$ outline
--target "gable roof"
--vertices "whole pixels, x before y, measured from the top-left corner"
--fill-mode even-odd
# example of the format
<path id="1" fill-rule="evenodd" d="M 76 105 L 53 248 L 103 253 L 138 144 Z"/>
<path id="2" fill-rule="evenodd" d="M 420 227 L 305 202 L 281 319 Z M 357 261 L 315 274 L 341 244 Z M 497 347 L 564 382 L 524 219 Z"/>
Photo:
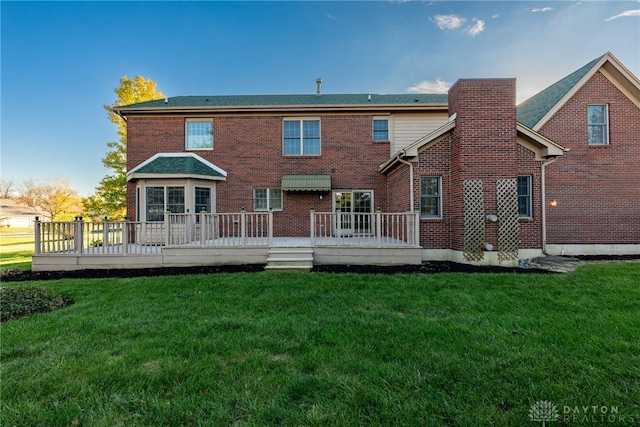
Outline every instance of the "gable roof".
<path id="1" fill-rule="evenodd" d="M 387 95 L 371 94 L 300 94 L 298 95 L 234 95 L 212 96 L 180 96 L 122 106 L 112 107 L 113 112 L 123 115 L 148 112 L 186 112 L 213 111 L 217 110 L 226 111 L 300 110 L 327 109 L 344 109 L 348 110 L 359 109 L 371 110 L 382 109 L 447 109 L 448 95 L 444 94 L 391 94 Z"/>
<path id="2" fill-rule="evenodd" d="M 226 180 L 227 173 L 223 170 L 194 153 L 159 153 L 137 166 L 127 173 L 127 181 L 145 178 L 194 178 L 208 180 Z"/>
<path id="3" fill-rule="evenodd" d="M 601 71 L 617 86 L 635 99 L 636 104 L 640 105 L 640 81 L 615 58 L 612 53 L 608 52 L 597 58 L 518 105 L 517 110 L 517 118 L 519 122 L 533 130 L 539 130 L 545 122 L 576 93 L 596 72 Z"/>

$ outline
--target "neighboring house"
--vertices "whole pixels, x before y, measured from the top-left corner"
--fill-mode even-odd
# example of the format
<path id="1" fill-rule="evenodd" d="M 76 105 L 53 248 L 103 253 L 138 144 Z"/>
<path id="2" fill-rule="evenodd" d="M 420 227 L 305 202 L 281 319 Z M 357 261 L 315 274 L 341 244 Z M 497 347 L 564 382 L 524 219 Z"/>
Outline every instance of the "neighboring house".
<path id="1" fill-rule="evenodd" d="M 113 108 L 127 121 L 128 215 L 132 221 L 164 221 L 165 213 L 204 212 L 273 211 L 273 236 L 298 237 L 310 236 L 310 211 L 358 213 L 420 211 L 419 236 L 423 260 L 449 260 L 477 263 L 510 263 L 544 254 L 640 254 L 640 81 L 608 52 L 516 107 L 516 79 L 459 79 L 446 95 L 323 94 L 296 95 L 183 96 Z M 370 232 L 370 222 L 352 220 L 332 225 L 334 234 L 354 235 Z"/>
<path id="2" fill-rule="evenodd" d="M 19 228 L 33 228 L 35 219 L 37 217 L 44 218 L 45 213 L 39 209 L 34 210 L 34 209 L 26 206 L 22 206 L 10 199 L 0 199 L 0 226 L 4 227 Z"/>
<path id="3" fill-rule="evenodd" d="M 406 263 L 396 256 L 403 250 L 414 251 L 410 262 L 445 260 L 473 263 L 515 265 L 522 260 L 548 254 L 640 254 L 640 81 L 609 52 L 591 62 L 521 104 L 516 106 L 516 79 L 461 79 L 444 95 L 323 94 L 299 95 L 183 96 L 113 108 L 127 121 L 127 209 L 131 227 L 123 236 L 122 254 L 137 250 L 127 243 L 159 245 L 157 265 L 195 265 L 216 262 L 248 262 L 251 253 L 255 262 L 268 262 L 275 254 L 248 250 L 246 215 L 264 211 L 268 216 L 268 247 L 277 238 L 307 238 L 315 263 Z M 372 238 L 361 248 L 343 249 L 359 235 Z M 223 225 L 225 235 L 238 245 L 234 250 L 221 245 Z M 315 212 L 327 213 L 327 222 Z M 125 268 L 134 260 L 116 264 Z M 93 269 L 104 262 L 95 258 Z M 329 237 L 319 245 L 317 236 Z M 245 211 L 241 216 L 222 216 Z M 178 240 L 188 234 L 194 238 Z"/>

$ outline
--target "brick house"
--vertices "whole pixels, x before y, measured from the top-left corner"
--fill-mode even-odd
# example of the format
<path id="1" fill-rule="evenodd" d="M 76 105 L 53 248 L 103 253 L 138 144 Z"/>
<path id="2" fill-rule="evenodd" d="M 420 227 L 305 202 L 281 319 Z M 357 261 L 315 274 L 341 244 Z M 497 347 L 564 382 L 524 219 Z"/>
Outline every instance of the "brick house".
<path id="1" fill-rule="evenodd" d="M 446 95 L 324 94 L 319 82 L 317 95 L 182 96 L 114 108 L 127 122 L 128 218 L 135 221 L 163 221 L 166 213 L 229 212 L 273 212 L 273 237 L 308 237 L 315 226 L 308 212 L 343 213 L 342 219 L 326 225 L 332 233 L 348 236 L 371 233 L 372 224 L 368 216 L 380 212 L 417 212 L 420 258 L 491 264 L 514 264 L 520 259 L 549 254 L 640 254 L 640 81 L 609 52 L 592 61 L 540 93 L 516 106 L 516 79 L 460 79 Z"/>

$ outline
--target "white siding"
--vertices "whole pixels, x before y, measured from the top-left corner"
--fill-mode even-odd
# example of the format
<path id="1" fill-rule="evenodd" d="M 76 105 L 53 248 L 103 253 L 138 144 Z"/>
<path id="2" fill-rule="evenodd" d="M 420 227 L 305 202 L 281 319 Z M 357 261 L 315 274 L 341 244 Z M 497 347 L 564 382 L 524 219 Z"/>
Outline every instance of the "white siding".
<path id="1" fill-rule="evenodd" d="M 428 112 L 430 113 L 393 115 L 392 118 L 393 123 L 392 134 L 391 155 L 421 138 L 443 125 L 448 121 L 448 116 L 447 112 Z"/>

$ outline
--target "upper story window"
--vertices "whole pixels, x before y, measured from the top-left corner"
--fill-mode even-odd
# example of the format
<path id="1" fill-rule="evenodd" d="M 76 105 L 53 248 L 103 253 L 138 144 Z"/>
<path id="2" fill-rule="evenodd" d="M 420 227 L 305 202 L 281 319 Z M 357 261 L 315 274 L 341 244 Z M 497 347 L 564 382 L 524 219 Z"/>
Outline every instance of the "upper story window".
<path id="1" fill-rule="evenodd" d="M 531 176 L 518 176 L 517 181 L 518 205 L 518 216 L 525 218 L 531 218 L 532 216 L 531 180 Z"/>
<path id="2" fill-rule="evenodd" d="M 302 156 L 306 155 L 313 156 L 319 156 L 321 151 L 320 126 L 320 119 L 285 119 L 283 122 L 283 154 L 286 156 Z"/>
<path id="3" fill-rule="evenodd" d="M 385 118 L 373 118 L 373 141 L 389 141 L 389 120 Z"/>
<path id="4" fill-rule="evenodd" d="M 209 150 L 213 149 L 213 119 L 187 119 L 185 123 L 186 133 L 186 150 Z"/>
<path id="5" fill-rule="evenodd" d="M 588 125 L 588 145 L 609 145 L 608 134 L 608 106 L 605 104 L 600 104 L 598 105 L 587 105 Z"/>
<path id="6" fill-rule="evenodd" d="M 282 210 L 282 192 L 280 188 L 254 188 L 254 211 L 278 210 Z"/>
<path id="7" fill-rule="evenodd" d="M 441 192 L 441 177 L 420 177 L 420 218 L 440 218 L 442 215 L 441 205 L 442 207 Z"/>

